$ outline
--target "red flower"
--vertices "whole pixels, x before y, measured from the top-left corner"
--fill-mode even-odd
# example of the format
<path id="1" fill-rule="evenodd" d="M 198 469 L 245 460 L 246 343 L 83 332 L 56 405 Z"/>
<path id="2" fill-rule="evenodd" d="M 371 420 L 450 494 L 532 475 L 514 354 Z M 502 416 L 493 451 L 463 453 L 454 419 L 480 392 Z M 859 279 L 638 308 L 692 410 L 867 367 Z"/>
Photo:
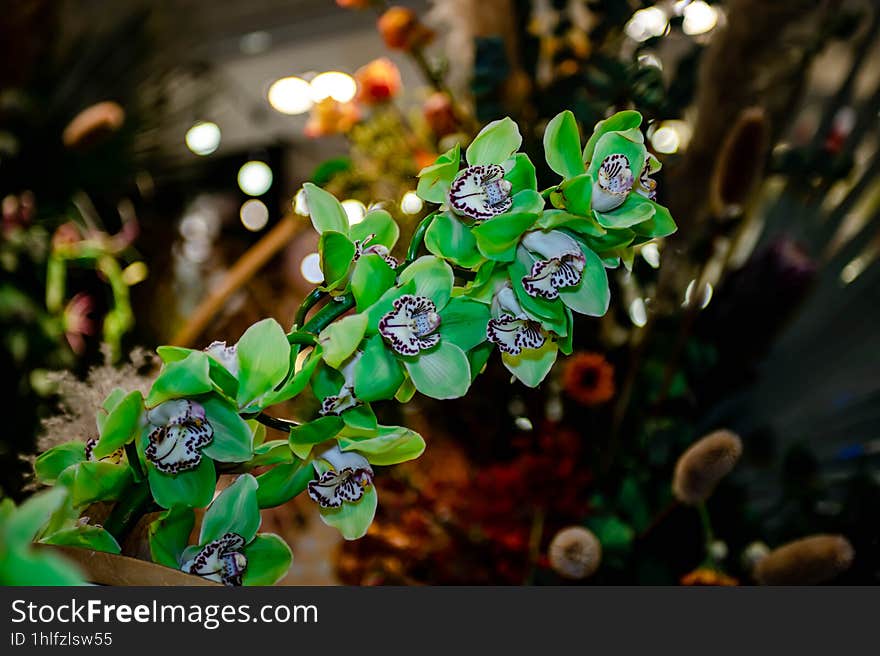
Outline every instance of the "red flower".
<path id="1" fill-rule="evenodd" d="M 391 7 L 382 14 L 377 23 L 378 30 L 387 47 L 393 50 L 402 50 L 406 51 L 420 48 L 426 45 L 433 39 L 434 33 L 419 21 L 418 17 L 413 10 L 402 7 Z"/>
<path id="2" fill-rule="evenodd" d="M 427 98 L 423 106 L 423 114 L 427 123 L 436 136 L 442 137 L 448 134 L 455 132 L 459 127 L 454 108 L 451 98 L 446 94 L 442 92 L 436 92 Z"/>
<path id="3" fill-rule="evenodd" d="M 305 134 L 312 138 L 348 132 L 360 120 L 360 113 L 354 103 L 341 103 L 331 98 L 327 98 L 315 104 L 313 108 L 304 130 Z"/>
<path id="4" fill-rule="evenodd" d="M 94 335 L 97 330 L 96 322 L 91 318 L 95 305 L 92 297 L 84 293 L 78 293 L 68 303 L 64 311 L 64 328 L 66 338 L 71 348 L 77 355 L 82 354 L 85 349 L 85 341 L 84 337 Z"/>
<path id="5" fill-rule="evenodd" d="M 615 394 L 614 368 L 601 354 L 582 352 L 573 355 L 568 360 L 563 373 L 563 388 L 569 396 L 580 403 L 587 405 L 596 405 L 601 404 L 611 399 Z"/>
<path id="6" fill-rule="evenodd" d="M 358 69 L 353 75 L 358 85 L 358 92 L 356 100 L 362 104 L 371 105 L 391 101 L 399 92 L 402 84 L 398 67 L 390 60 L 384 57 L 375 60 Z"/>

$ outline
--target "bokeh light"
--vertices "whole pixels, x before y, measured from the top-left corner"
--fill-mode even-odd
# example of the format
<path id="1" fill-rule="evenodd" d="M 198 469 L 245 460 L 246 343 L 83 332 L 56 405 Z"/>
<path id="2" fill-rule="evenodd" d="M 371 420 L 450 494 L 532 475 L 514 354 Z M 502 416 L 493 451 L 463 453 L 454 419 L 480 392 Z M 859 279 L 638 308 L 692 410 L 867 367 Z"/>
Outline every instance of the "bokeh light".
<path id="1" fill-rule="evenodd" d="M 423 205 L 422 199 L 413 191 L 409 191 L 404 194 L 401 201 L 401 210 L 408 215 L 415 215 L 422 211 Z"/>
<path id="2" fill-rule="evenodd" d="M 318 253 L 311 253 L 303 258 L 300 267 L 300 271 L 307 282 L 314 284 L 320 284 L 325 280 L 320 265 L 320 257 Z"/>
<path id="3" fill-rule="evenodd" d="M 186 133 L 185 138 L 185 142 L 188 148 L 196 155 L 205 156 L 209 155 L 216 151 L 219 146 L 221 139 L 221 130 L 217 124 L 209 121 L 196 122 Z"/>
<path id="4" fill-rule="evenodd" d="M 366 208 L 364 204 L 357 200 L 351 199 L 340 202 L 348 218 L 349 225 L 355 225 L 363 221 L 366 213 Z"/>
<path id="5" fill-rule="evenodd" d="M 355 80 L 349 75 L 345 73 L 336 71 L 330 71 L 318 75 L 312 79 L 310 84 L 312 101 L 319 102 L 330 97 L 340 103 L 346 103 L 351 101 L 357 93 L 357 86 Z"/>
<path id="6" fill-rule="evenodd" d="M 248 230 L 255 232 L 263 229 L 268 222 L 269 216 L 269 212 L 267 206 L 261 201 L 257 199 L 251 199 L 243 203 L 240 209 L 239 215 L 242 223 Z"/>
<path id="7" fill-rule="evenodd" d="M 695 0 L 683 8 L 683 19 L 682 29 L 685 34 L 690 35 L 697 35 L 705 33 L 711 30 L 716 26 L 718 19 L 718 13 L 716 9 L 702 0 Z"/>
<path id="8" fill-rule="evenodd" d="M 285 77 L 274 82 L 270 87 L 267 94 L 268 101 L 275 110 L 283 114 L 292 115 L 302 114 L 309 111 L 313 105 L 311 85 L 303 79 L 298 77 Z"/>
<path id="9" fill-rule="evenodd" d="M 627 35 L 632 39 L 640 42 L 648 40 L 649 38 L 662 36 L 668 28 L 668 20 L 665 12 L 658 7 L 649 7 L 635 12 L 624 28 Z"/>
<path id="10" fill-rule="evenodd" d="M 239 186 L 244 193 L 253 196 L 259 196 L 267 192 L 271 186 L 273 181 L 273 176 L 271 168 L 263 161 L 252 161 L 246 163 L 240 168 L 237 179 Z"/>

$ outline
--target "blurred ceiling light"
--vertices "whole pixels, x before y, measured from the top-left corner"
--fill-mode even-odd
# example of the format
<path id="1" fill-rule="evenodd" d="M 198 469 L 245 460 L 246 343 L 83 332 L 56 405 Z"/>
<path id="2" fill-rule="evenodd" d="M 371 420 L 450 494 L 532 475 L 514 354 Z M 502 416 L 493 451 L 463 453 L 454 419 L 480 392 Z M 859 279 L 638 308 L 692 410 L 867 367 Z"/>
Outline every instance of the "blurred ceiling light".
<path id="1" fill-rule="evenodd" d="M 716 26 L 718 19 L 718 11 L 713 7 L 702 0 L 695 0 L 683 8 L 683 14 L 684 18 L 682 26 L 683 32 L 688 35 L 697 35 L 705 33 L 711 30 Z"/>
<path id="2" fill-rule="evenodd" d="M 533 431 L 533 424 L 528 417 L 520 416 L 522 417 L 516 417 L 514 422 L 517 429 L 524 431 Z"/>
<path id="3" fill-rule="evenodd" d="M 267 206 L 261 201 L 257 199 L 249 199 L 240 207 L 240 218 L 243 225 L 250 231 L 256 232 L 264 228 L 268 222 L 269 214 Z"/>
<path id="4" fill-rule="evenodd" d="M 644 299 L 640 298 L 635 298 L 629 306 L 629 315 L 633 324 L 638 327 L 644 327 L 647 322 L 647 314 Z"/>
<path id="5" fill-rule="evenodd" d="M 847 264 L 843 268 L 840 274 L 841 281 L 845 284 L 850 284 L 864 271 L 868 263 L 866 258 L 862 256 L 857 256 Z"/>
<path id="6" fill-rule="evenodd" d="M 366 207 L 359 201 L 352 199 L 343 200 L 341 204 L 348 218 L 349 225 L 355 225 L 363 221 L 366 213 Z"/>
<path id="7" fill-rule="evenodd" d="M 706 308 L 712 299 L 713 293 L 713 286 L 708 282 L 704 285 L 701 299 L 695 298 L 697 280 L 692 280 L 689 284 L 686 290 L 683 306 L 688 306 L 699 303 L 700 309 Z"/>
<path id="8" fill-rule="evenodd" d="M 267 192 L 271 186 L 273 181 L 273 177 L 271 169 L 265 162 L 259 161 L 248 161 L 239 169 L 237 180 L 242 191 L 251 196 L 259 196 Z"/>
<path id="9" fill-rule="evenodd" d="M 641 255 L 646 262 L 653 268 L 655 269 L 659 268 L 660 262 L 660 254 L 659 249 L 656 243 L 648 243 L 641 247 Z"/>
<path id="10" fill-rule="evenodd" d="M 352 100 L 357 92 L 357 86 L 355 80 L 348 74 L 336 71 L 330 71 L 318 75 L 310 82 L 312 101 L 319 102 L 327 98 L 331 98 L 341 103 L 346 103 Z"/>
<path id="11" fill-rule="evenodd" d="M 400 205 L 403 212 L 409 215 L 415 215 L 422 211 L 423 205 L 422 199 L 413 191 L 408 191 L 403 196 Z"/>
<path id="12" fill-rule="evenodd" d="M 209 155 L 218 149 L 221 139 L 221 132 L 219 126 L 212 122 L 205 121 L 196 123 L 186 132 L 185 139 L 187 147 L 194 153 L 201 156 Z"/>
<path id="13" fill-rule="evenodd" d="M 296 77 L 286 77 L 275 81 L 270 87 L 267 94 L 268 101 L 275 110 L 283 114 L 292 115 L 302 114 L 309 111 L 313 104 L 310 84 L 302 78 Z"/>
<path id="14" fill-rule="evenodd" d="M 679 149 L 680 143 L 680 137 L 677 131 L 673 127 L 665 126 L 657 129 L 651 137 L 651 142 L 654 148 L 659 152 L 665 154 L 675 153 Z"/>
<path id="15" fill-rule="evenodd" d="M 668 21 L 665 13 L 661 8 L 654 6 L 636 11 L 627 23 L 625 27 L 625 31 L 628 36 L 634 40 L 640 42 L 648 40 L 649 38 L 662 36 L 666 31 L 668 27 Z"/>
<path id="16" fill-rule="evenodd" d="M 295 213 L 302 216 L 309 216 L 309 211 L 306 198 L 305 190 L 301 188 L 294 197 L 292 205 Z"/>
<path id="17" fill-rule="evenodd" d="M 265 31 L 254 31 L 242 36 L 239 41 L 239 49 L 243 54 L 254 55 L 262 53 L 266 51 L 271 47 L 272 41 L 271 34 Z"/>
<path id="18" fill-rule="evenodd" d="M 324 282 L 324 277 L 320 265 L 320 257 L 318 253 L 311 253 L 303 258 L 300 267 L 301 273 L 307 282 L 314 284 L 318 284 Z"/>

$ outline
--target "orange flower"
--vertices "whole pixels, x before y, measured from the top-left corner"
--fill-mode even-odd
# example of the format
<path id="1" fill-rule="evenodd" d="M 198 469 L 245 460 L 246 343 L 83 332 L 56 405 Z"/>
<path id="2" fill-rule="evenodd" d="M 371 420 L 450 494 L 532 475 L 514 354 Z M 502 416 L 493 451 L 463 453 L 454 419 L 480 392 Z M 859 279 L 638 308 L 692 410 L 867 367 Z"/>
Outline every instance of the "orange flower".
<path id="1" fill-rule="evenodd" d="M 356 106 L 352 103 L 341 103 L 331 98 L 327 98 L 314 105 L 304 130 L 305 135 L 313 138 L 348 132 L 360 120 L 360 114 Z"/>
<path id="2" fill-rule="evenodd" d="M 595 353 L 581 352 L 569 357 L 563 373 L 563 386 L 567 394 L 578 402 L 587 405 L 597 405 L 605 402 L 612 398 L 615 392 L 614 373 L 614 368 L 601 354 Z"/>
<path id="3" fill-rule="evenodd" d="M 701 567 L 683 576 L 680 580 L 680 584 L 684 586 L 720 586 L 727 587 L 739 585 L 739 581 L 735 578 L 731 577 L 720 571 L 705 567 Z"/>
<path id="4" fill-rule="evenodd" d="M 434 37 L 434 32 L 421 23 L 413 10 L 402 7 L 391 7 L 382 14 L 378 20 L 377 25 L 378 30 L 387 47 L 393 50 L 413 50 L 427 45 Z"/>
<path id="5" fill-rule="evenodd" d="M 454 132 L 458 129 L 458 123 L 451 98 L 446 94 L 442 92 L 436 92 L 427 98 L 423 106 L 423 114 L 426 121 L 436 136 L 441 137 Z"/>
<path id="6" fill-rule="evenodd" d="M 420 148 L 414 149 L 413 157 L 417 168 L 420 170 L 434 164 L 437 158 L 437 154 Z"/>
<path id="7" fill-rule="evenodd" d="M 361 9 L 368 8 L 372 4 L 372 0 L 336 0 L 337 5 L 343 8 L 357 9 Z"/>
<path id="8" fill-rule="evenodd" d="M 375 60 L 358 69 L 354 76 L 358 86 L 357 101 L 367 105 L 371 105 L 390 101 L 399 93 L 401 86 L 400 72 L 395 64 L 387 58 L 383 57 Z"/>
<path id="9" fill-rule="evenodd" d="M 106 101 L 89 106 L 72 119 L 63 131 L 62 140 L 65 146 L 70 148 L 79 147 L 87 147 L 98 142 L 121 127 L 125 119 L 125 111 L 118 103 L 111 101 Z"/>

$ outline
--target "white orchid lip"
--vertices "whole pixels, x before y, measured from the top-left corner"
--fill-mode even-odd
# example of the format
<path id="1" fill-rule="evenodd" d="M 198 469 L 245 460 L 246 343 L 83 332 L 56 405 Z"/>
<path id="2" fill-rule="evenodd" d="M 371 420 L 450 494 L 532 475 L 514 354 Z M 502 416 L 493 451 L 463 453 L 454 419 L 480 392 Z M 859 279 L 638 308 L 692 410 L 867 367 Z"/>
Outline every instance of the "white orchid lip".
<path id="1" fill-rule="evenodd" d="M 381 318 L 378 325 L 378 331 L 398 354 L 409 356 L 418 355 L 420 351 L 438 345 L 441 336 L 435 332 L 440 325 L 441 319 L 432 300 L 426 297 L 407 294 L 396 299 L 393 303 L 393 309 Z"/>
<path id="2" fill-rule="evenodd" d="M 529 318 L 522 308 L 510 286 L 506 285 L 496 293 L 492 303 L 492 310 L 495 317 L 488 322 L 487 329 L 487 337 L 489 341 L 496 344 L 501 351 L 513 355 L 519 355 L 523 349 L 537 349 L 544 345 L 546 338 L 540 323 Z"/>
<path id="3" fill-rule="evenodd" d="M 247 557 L 240 551 L 245 545 L 245 541 L 240 535 L 230 532 L 207 544 L 191 559 L 182 565 L 181 571 L 201 576 L 207 579 L 222 583 L 228 586 L 241 586 L 242 578 L 247 566 Z"/>
<path id="4" fill-rule="evenodd" d="M 388 265 L 393 269 L 398 267 L 399 263 L 397 259 L 390 255 L 390 251 L 387 246 L 381 244 L 367 245 L 376 237 L 376 233 L 372 233 L 362 240 L 354 240 L 355 252 L 354 261 L 357 261 L 362 255 L 375 254 L 383 258 Z"/>
<path id="5" fill-rule="evenodd" d="M 636 189 L 636 192 L 645 197 L 651 200 L 656 200 L 657 192 L 657 182 L 650 177 L 649 163 L 646 163 L 639 177 L 639 183 Z"/>
<path id="6" fill-rule="evenodd" d="M 467 216 L 477 221 L 482 221 L 509 210 L 512 205 L 511 191 L 512 187 L 511 183 L 503 178 L 505 170 L 501 165 L 492 164 L 472 166 L 464 169 L 456 176 L 451 185 L 449 195 L 449 205 L 459 215 Z"/>
<path id="7" fill-rule="evenodd" d="M 323 399 L 321 408 L 319 412 L 322 416 L 331 415 L 339 415 L 346 410 L 357 406 L 362 403 L 355 395 L 354 375 L 355 365 L 362 355 L 360 350 L 348 359 L 347 363 L 340 369 L 340 373 L 344 376 L 344 382 L 338 394 L 326 397 Z"/>
<path id="8" fill-rule="evenodd" d="M 635 181 L 626 156 L 619 153 L 607 156 L 602 162 L 597 175 L 597 179 L 593 186 L 591 204 L 593 209 L 600 212 L 610 211 L 620 206 L 625 200 Z"/>
<path id="9" fill-rule="evenodd" d="M 90 437 L 85 444 L 85 460 L 95 462 L 99 461 L 110 462 L 113 464 L 121 464 L 125 459 L 125 451 L 123 447 L 117 449 L 102 458 L 96 458 L 94 454 L 94 450 L 97 445 L 99 440 L 95 437 Z"/>
<path id="10" fill-rule="evenodd" d="M 145 450 L 145 456 L 159 471 L 168 474 L 174 474 L 195 468 L 200 464 L 202 456 L 200 449 L 209 444 L 213 438 L 213 428 L 207 420 L 204 408 L 198 403 L 183 399 L 178 399 L 165 402 L 147 412 L 147 419 L 154 427 L 149 436 L 149 443 Z"/>
<path id="11" fill-rule="evenodd" d="M 232 375 L 237 377 L 239 372 L 239 363 L 237 355 L 237 345 L 227 346 L 226 341 L 214 341 L 204 350 L 207 354 L 229 371 Z"/>
<path id="12" fill-rule="evenodd" d="M 365 491 L 373 482 L 373 471 L 368 461 L 361 455 L 351 452 L 342 452 L 337 445 L 317 456 L 331 465 L 331 469 L 320 475 L 318 479 L 310 482 L 307 487 L 309 496 L 323 508 L 338 508 L 345 502 L 356 502 L 362 498 Z"/>
<path id="13" fill-rule="evenodd" d="M 529 295 L 553 300 L 558 297 L 560 289 L 576 286 L 581 281 L 586 259 L 578 243 L 571 236 L 559 231 L 534 231 L 526 234 L 521 242 L 524 247 L 542 258 L 533 264 L 529 275 L 522 277 L 522 286 Z"/>

